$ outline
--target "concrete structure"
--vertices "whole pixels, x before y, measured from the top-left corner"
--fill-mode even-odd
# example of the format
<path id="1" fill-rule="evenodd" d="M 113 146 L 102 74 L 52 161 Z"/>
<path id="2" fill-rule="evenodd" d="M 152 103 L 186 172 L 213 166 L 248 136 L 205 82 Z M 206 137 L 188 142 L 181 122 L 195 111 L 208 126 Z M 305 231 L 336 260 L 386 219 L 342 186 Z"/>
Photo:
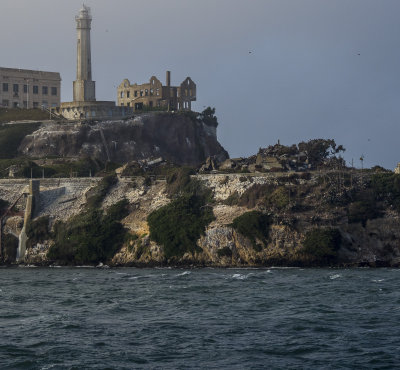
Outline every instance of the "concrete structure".
<path id="1" fill-rule="evenodd" d="M 73 82 L 73 98 L 74 102 L 79 101 L 95 101 L 95 83 L 92 79 L 91 54 L 91 47 L 90 34 L 92 18 L 88 7 L 83 6 L 79 13 L 75 18 L 77 25 L 77 68 L 76 81 Z"/>
<path id="2" fill-rule="evenodd" d="M 56 107 L 60 105 L 60 90 L 61 80 L 59 72 L 50 72 L 30 70 L 10 68 L 0 68 L 0 106 L 5 108 L 9 107 L 16 108 L 25 108 Z"/>
<path id="3" fill-rule="evenodd" d="M 113 101 L 96 101 L 95 92 L 95 83 L 92 79 L 91 50 L 90 34 L 92 18 L 89 8 L 84 5 L 75 18 L 77 25 L 77 60 L 76 79 L 73 83 L 73 102 L 69 102 L 61 103 L 60 108 L 56 109 L 56 113 L 60 114 L 68 119 L 81 119 L 122 118 L 133 112 L 129 107 L 117 107 Z"/>
<path id="4" fill-rule="evenodd" d="M 166 83 L 165 87 L 155 76 L 151 76 L 149 83 L 139 85 L 136 83 L 132 85 L 128 79 L 124 79 L 117 89 L 118 101 L 117 105 L 120 106 L 132 107 L 136 111 L 145 108 L 163 108 L 169 110 L 191 110 L 191 102 L 196 100 L 196 85 L 189 76 L 178 86 L 171 86 L 171 75 L 170 71 L 167 71 L 166 76 Z"/>

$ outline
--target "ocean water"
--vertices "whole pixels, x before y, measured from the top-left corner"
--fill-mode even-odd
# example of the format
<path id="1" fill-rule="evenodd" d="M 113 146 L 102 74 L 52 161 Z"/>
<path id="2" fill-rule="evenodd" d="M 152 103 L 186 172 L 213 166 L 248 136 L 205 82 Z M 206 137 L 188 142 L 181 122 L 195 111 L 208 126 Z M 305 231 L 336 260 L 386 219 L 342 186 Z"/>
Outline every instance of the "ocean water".
<path id="1" fill-rule="evenodd" d="M 350 369 L 381 368 L 391 369 L 400 367 L 400 270 L 394 269 L 169 269 L 139 269 L 131 268 L 109 269 L 81 268 L 1 268 L 0 273 L 0 369 L 263 369 Z"/>

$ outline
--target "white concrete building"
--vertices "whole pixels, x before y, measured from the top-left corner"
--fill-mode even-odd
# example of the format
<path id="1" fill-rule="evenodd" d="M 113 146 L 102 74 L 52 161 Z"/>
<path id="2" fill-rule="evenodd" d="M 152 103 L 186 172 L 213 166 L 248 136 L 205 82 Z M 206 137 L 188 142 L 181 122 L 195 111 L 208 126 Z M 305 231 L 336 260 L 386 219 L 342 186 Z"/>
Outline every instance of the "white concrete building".
<path id="1" fill-rule="evenodd" d="M 0 106 L 4 108 L 28 108 L 55 107 L 60 106 L 61 86 L 61 78 L 59 72 L 50 72 L 0 67 Z"/>

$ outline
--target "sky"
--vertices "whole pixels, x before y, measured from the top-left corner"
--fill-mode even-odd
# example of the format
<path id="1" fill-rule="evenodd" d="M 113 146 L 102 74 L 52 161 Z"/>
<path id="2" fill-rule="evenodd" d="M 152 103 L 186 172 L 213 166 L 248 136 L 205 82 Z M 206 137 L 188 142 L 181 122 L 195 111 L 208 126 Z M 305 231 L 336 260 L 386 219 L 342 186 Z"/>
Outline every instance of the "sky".
<path id="1" fill-rule="evenodd" d="M 364 157 L 364 167 L 379 165 L 392 170 L 400 160 L 398 145 L 400 138 L 400 41 L 400 0 L 150 0 L 146 1 L 124 0 L 88 0 L 84 3 L 91 8 L 93 17 L 91 37 L 93 78 L 96 82 L 96 100 L 117 100 L 116 88 L 126 77 L 133 83 L 146 83 L 153 74 L 165 83 L 165 72 L 170 69 L 172 85 L 178 85 L 189 75 L 197 85 L 197 101 L 192 108 L 200 112 L 207 106 L 215 107 L 219 122 L 218 139 L 233 158 L 255 154 L 260 149 L 279 142 L 288 145 L 317 138 L 333 139 L 346 148 L 344 156 L 348 164 L 361 167 L 360 156 Z M 72 101 L 72 85 L 76 72 L 76 17 L 83 1 L 69 0 L 1 0 L 0 25 L 0 66 L 60 72 L 62 79 L 62 101 Z"/>

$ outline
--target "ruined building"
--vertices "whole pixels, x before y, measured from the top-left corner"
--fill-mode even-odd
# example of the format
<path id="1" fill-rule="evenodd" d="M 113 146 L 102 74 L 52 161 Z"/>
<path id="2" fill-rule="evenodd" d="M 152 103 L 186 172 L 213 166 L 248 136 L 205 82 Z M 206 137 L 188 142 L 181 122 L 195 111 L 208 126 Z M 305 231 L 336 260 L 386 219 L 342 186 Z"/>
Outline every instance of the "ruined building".
<path id="1" fill-rule="evenodd" d="M 57 109 L 57 113 L 61 113 L 64 117 L 69 119 L 94 118 L 119 118 L 123 117 L 131 112 L 130 108 L 121 107 L 117 107 L 113 101 L 96 101 L 95 92 L 95 81 L 92 80 L 91 49 L 90 33 L 91 27 L 92 17 L 90 13 L 90 9 L 84 5 L 75 19 L 77 24 L 77 72 L 76 79 L 73 83 L 73 102 L 61 103 L 61 107 Z"/>
<path id="2" fill-rule="evenodd" d="M 131 85 L 129 79 L 124 79 L 117 89 L 118 98 L 117 105 L 123 107 L 130 107 L 135 110 L 141 110 L 146 107 L 151 108 L 164 108 L 170 110 L 191 110 L 191 102 L 196 100 L 196 85 L 189 76 L 178 86 L 171 86 L 171 75 L 170 71 L 167 71 L 166 76 L 166 83 L 165 87 L 155 76 L 151 76 L 149 83 L 139 85 L 135 83 Z"/>
<path id="3" fill-rule="evenodd" d="M 28 108 L 55 107 L 60 105 L 60 85 L 61 81 L 60 74 L 56 72 L 50 72 L 9 68 L 0 68 L 0 106 L 4 108 L 12 107 L 13 108 Z"/>

